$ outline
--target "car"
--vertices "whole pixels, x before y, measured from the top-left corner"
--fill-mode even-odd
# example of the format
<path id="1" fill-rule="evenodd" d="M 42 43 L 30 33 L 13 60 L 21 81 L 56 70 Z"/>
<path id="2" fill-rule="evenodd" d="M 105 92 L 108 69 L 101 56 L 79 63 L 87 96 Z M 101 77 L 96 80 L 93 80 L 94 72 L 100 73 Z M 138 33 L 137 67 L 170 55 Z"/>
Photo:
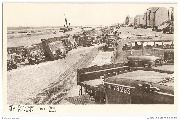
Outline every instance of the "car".
<path id="1" fill-rule="evenodd" d="M 144 55 L 142 56 L 129 56 L 127 57 L 128 61 L 128 65 L 132 67 L 146 67 L 144 68 L 148 67 L 151 68 L 153 66 L 162 65 L 162 59 L 158 57 L 148 55 Z"/>

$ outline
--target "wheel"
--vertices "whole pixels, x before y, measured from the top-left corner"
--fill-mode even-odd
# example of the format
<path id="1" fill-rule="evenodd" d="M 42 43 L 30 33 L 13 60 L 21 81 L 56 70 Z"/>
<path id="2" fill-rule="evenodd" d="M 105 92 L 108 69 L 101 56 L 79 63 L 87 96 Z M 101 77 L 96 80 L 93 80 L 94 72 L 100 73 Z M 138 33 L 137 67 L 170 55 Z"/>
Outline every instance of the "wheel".
<path id="1" fill-rule="evenodd" d="M 39 64 L 39 61 L 37 60 L 35 60 L 35 64 Z"/>
<path id="2" fill-rule="evenodd" d="M 15 63 L 12 67 L 13 69 L 17 69 L 17 65 Z"/>
<path id="3" fill-rule="evenodd" d="M 35 64 L 34 61 L 35 60 L 29 59 L 29 64 L 34 65 Z"/>
<path id="4" fill-rule="evenodd" d="M 166 30 L 163 30 L 163 33 L 166 33 Z"/>
<path id="5" fill-rule="evenodd" d="M 8 65 L 7 70 L 11 70 L 13 69 L 9 66 Z"/>
<path id="6" fill-rule="evenodd" d="M 54 59 L 57 60 L 60 58 L 56 56 Z"/>
<path id="7" fill-rule="evenodd" d="M 22 62 L 25 62 L 25 59 L 22 59 Z"/>
<path id="8" fill-rule="evenodd" d="M 147 66 L 150 68 L 153 66 L 150 64 Z"/>

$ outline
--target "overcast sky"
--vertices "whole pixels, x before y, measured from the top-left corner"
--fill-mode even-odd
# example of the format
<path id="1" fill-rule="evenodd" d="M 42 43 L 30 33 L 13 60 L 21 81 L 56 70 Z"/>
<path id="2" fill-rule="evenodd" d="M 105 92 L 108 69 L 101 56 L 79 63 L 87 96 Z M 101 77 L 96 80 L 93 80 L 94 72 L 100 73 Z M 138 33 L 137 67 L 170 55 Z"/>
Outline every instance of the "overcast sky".
<path id="1" fill-rule="evenodd" d="M 64 23 L 64 18 L 66 17 L 70 23 L 74 26 L 79 25 L 110 25 L 116 23 L 120 23 L 124 22 L 126 16 L 128 15 L 131 17 L 133 17 L 138 14 L 144 14 L 144 13 L 149 7 L 156 6 L 158 5 L 153 4 L 116 4 L 118 3 L 110 4 L 109 3 L 103 4 L 69 4 L 49 4 L 45 3 L 37 4 L 24 3 L 18 4 L 14 4 L 10 3 L 12 4 L 4 4 L 3 7 L 4 22 L 8 27 L 13 26 L 63 26 L 65 22 Z"/>

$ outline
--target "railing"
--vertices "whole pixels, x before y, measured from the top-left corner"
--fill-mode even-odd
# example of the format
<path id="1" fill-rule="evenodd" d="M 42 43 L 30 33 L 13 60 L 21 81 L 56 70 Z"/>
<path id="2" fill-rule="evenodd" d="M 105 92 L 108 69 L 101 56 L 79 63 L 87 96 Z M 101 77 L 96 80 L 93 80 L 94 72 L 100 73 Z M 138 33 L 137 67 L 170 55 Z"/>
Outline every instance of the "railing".
<path id="1" fill-rule="evenodd" d="M 77 84 L 80 84 L 82 82 L 91 80 L 98 79 L 102 76 L 105 77 L 109 77 L 115 75 L 120 74 L 124 72 L 126 72 L 130 70 L 130 67 L 128 66 L 124 66 L 124 64 L 122 63 L 117 63 L 119 64 L 114 64 L 99 66 L 89 67 L 89 68 L 77 70 Z"/>

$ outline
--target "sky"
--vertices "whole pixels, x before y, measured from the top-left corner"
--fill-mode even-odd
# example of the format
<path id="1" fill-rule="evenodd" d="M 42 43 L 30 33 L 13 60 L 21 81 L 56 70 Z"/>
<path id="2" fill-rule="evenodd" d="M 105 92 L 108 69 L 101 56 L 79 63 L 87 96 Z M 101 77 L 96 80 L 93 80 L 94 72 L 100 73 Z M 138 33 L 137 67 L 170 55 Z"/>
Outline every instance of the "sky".
<path id="1" fill-rule="evenodd" d="M 64 18 L 66 17 L 68 21 L 69 22 L 70 22 L 72 26 L 99 25 L 110 25 L 116 23 L 121 23 L 125 21 L 125 17 L 128 15 L 131 17 L 135 17 L 135 15 L 142 14 L 150 7 L 157 7 L 161 5 L 151 4 L 127 4 L 123 3 L 119 4 L 107 3 L 101 3 L 97 4 L 93 3 L 89 4 L 85 3 L 78 4 L 72 3 L 57 3 L 35 3 L 5 3 L 7 4 L 3 4 L 3 24 L 5 24 L 9 27 L 16 27 L 21 26 L 25 27 L 26 26 L 30 27 L 39 26 L 63 26 L 65 23 Z M 166 4 L 162 5 L 160 6 L 166 6 L 164 5 Z"/>

